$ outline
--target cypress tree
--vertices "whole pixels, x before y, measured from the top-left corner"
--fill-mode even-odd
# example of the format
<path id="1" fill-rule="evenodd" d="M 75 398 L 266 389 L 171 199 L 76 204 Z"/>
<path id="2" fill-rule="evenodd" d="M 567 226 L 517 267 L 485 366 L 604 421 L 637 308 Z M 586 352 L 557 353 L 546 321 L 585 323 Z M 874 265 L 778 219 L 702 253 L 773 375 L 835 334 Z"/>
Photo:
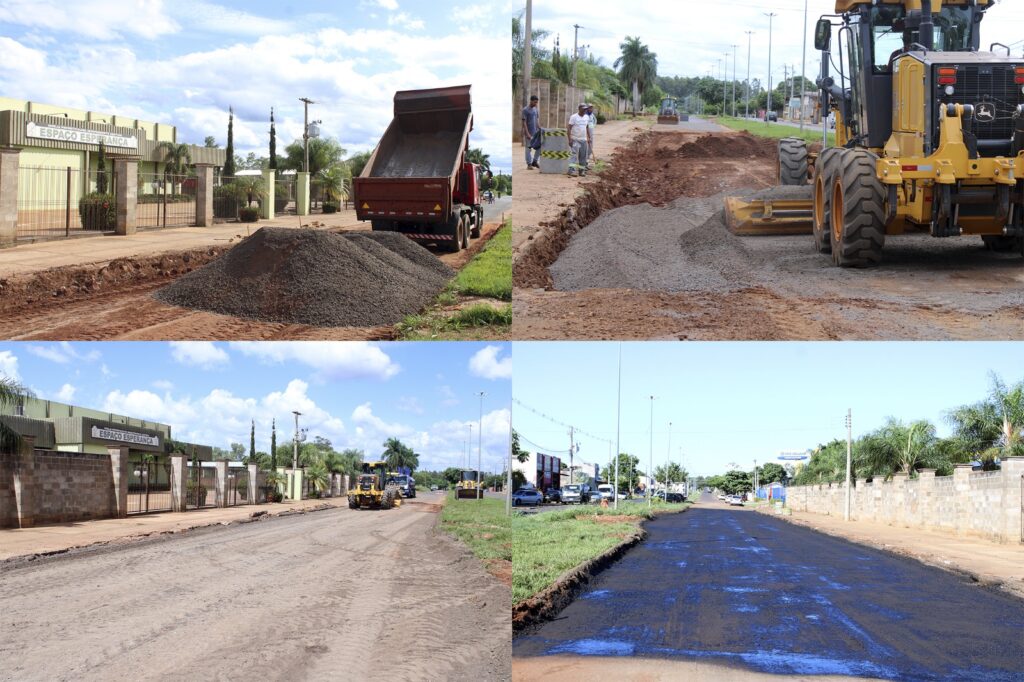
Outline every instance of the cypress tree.
<path id="1" fill-rule="evenodd" d="M 254 419 L 251 423 L 250 448 L 250 463 L 257 463 L 256 457 L 255 440 L 255 430 Z"/>
<path id="2" fill-rule="evenodd" d="M 233 108 L 229 106 L 229 122 L 227 134 L 227 141 L 225 153 L 226 157 L 222 171 L 222 175 L 230 177 L 236 175 L 236 170 L 234 157 L 233 136 Z"/>
<path id="3" fill-rule="evenodd" d="M 276 132 L 273 111 L 271 107 L 270 124 L 269 155 L 269 168 L 276 171 L 277 167 L 276 156 Z"/>
<path id="4" fill-rule="evenodd" d="M 97 159 L 97 192 L 100 194 L 107 194 L 108 184 L 106 172 L 105 153 L 105 147 L 102 141 L 99 144 L 99 149 Z"/>
<path id="5" fill-rule="evenodd" d="M 276 420 L 272 420 L 271 454 L 270 452 L 271 460 L 271 470 L 276 472 L 277 468 L 276 436 Z"/>

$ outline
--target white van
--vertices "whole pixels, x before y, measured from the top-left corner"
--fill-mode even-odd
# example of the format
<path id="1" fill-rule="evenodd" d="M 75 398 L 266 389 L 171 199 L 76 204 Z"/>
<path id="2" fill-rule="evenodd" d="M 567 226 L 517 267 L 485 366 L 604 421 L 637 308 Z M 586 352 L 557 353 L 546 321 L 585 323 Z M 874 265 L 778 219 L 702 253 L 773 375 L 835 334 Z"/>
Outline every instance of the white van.
<path id="1" fill-rule="evenodd" d="M 605 483 L 607 484 L 599 484 L 597 487 L 598 492 L 600 493 L 601 497 L 610 501 L 615 501 L 615 493 L 613 485 Z"/>

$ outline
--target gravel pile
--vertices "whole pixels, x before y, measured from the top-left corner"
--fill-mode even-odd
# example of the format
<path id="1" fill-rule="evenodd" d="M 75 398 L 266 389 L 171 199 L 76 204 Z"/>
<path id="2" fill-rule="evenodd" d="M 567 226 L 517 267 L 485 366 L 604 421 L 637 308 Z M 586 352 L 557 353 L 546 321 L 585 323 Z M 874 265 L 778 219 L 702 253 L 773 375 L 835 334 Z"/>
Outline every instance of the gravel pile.
<path id="1" fill-rule="evenodd" d="M 263 227 L 211 264 L 184 276 L 154 294 L 157 299 L 173 305 L 237 316 L 254 320 L 326 326 L 366 327 L 393 324 L 427 306 L 455 273 L 425 249 L 398 233 L 343 233 Z"/>

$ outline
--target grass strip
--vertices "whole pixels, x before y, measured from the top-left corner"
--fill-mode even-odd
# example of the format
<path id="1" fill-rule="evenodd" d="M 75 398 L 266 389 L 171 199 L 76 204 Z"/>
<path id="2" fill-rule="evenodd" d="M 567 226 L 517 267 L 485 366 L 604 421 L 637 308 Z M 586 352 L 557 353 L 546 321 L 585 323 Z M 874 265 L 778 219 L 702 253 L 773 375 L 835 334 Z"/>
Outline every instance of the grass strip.
<path id="1" fill-rule="evenodd" d="M 754 135 L 775 139 L 780 139 L 788 137 L 794 137 L 803 139 L 810 143 L 820 143 L 822 139 L 821 126 L 815 127 L 805 126 L 804 130 L 784 124 L 774 123 L 769 123 L 759 120 L 725 117 L 718 117 L 711 120 L 717 123 L 735 130 L 748 132 Z M 829 132 L 829 146 L 835 146 L 835 133 Z"/>
<path id="2" fill-rule="evenodd" d="M 515 516 L 512 520 L 512 554 L 513 568 L 512 583 L 513 603 L 517 604 L 550 586 L 562 574 L 614 547 L 630 536 L 642 521 L 659 513 L 676 512 L 687 508 L 690 504 L 668 504 L 656 502 L 651 510 L 644 504 L 621 504 L 618 510 L 595 507 L 574 507 L 559 511 Z"/>
<path id="3" fill-rule="evenodd" d="M 479 559 L 486 561 L 491 560 L 512 561 L 512 530 L 509 517 L 505 513 L 505 499 L 485 498 L 476 500 L 455 498 L 454 492 L 449 492 L 447 501 L 442 510 L 441 521 L 441 528 L 467 545 Z"/>
<path id="4" fill-rule="evenodd" d="M 512 301 L 512 267 L 511 240 L 512 232 L 510 219 L 498 231 L 485 246 L 458 274 L 449 286 L 449 290 L 462 296 L 479 296 L 506 301 Z"/>

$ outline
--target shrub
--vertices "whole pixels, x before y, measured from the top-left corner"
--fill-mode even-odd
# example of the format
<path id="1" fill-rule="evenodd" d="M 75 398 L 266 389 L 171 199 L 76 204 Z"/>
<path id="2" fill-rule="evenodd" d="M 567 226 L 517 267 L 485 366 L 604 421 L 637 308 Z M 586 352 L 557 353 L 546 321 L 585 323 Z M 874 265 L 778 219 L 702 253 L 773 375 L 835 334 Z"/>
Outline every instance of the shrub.
<path id="1" fill-rule="evenodd" d="M 238 214 L 239 220 L 242 222 L 255 222 L 259 220 L 260 211 L 258 207 L 251 207 L 247 206 L 239 209 Z"/>
<path id="2" fill-rule="evenodd" d="M 238 188 L 232 183 L 228 183 L 214 188 L 214 216 L 218 218 L 223 218 L 234 219 L 238 214 L 238 210 L 242 204 L 242 200 L 238 197 Z"/>
<path id="3" fill-rule="evenodd" d="M 337 201 L 328 200 L 322 202 L 322 212 L 326 214 L 331 213 L 337 213 L 339 205 Z"/>
<path id="4" fill-rule="evenodd" d="M 85 195 L 80 199 L 78 209 L 83 229 L 88 230 L 108 231 L 116 228 L 116 198 L 110 194 L 102 194 L 97 192 Z"/>
<path id="5" fill-rule="evenodd" d="M 597 124 L 602 125 L 606 123 L 607 119 L 606 115 L 599 111 L 596 114 L 596 120 Z"/>

